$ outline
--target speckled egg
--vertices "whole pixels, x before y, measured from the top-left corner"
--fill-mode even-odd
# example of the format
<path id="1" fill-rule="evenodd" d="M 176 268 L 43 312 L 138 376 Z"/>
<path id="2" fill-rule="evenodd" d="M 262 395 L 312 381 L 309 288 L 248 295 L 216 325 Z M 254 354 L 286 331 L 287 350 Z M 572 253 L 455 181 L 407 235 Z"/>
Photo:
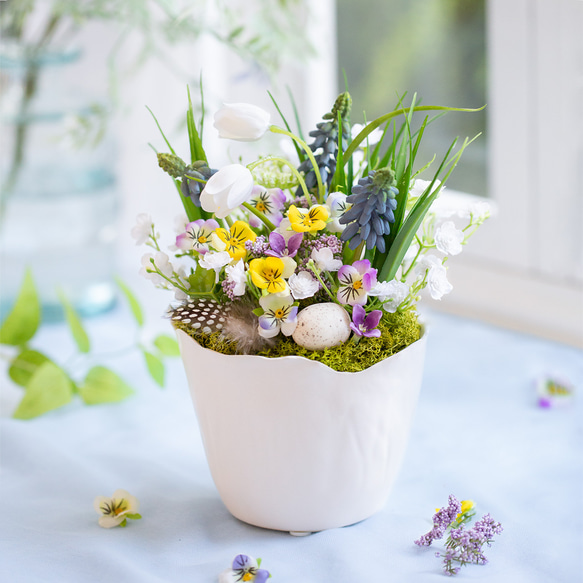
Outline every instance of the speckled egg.
<path id="1" fill-rule="evenodd" d="M 339 305 L 334 303 L 312 304 L 299 312 L 297 317 L 298 323 L 292 337 L 297 344 L 309 350 L 323 350 L 340 344 L 348 340 L 351 332 L 349 315 L 346 310 Z"/>

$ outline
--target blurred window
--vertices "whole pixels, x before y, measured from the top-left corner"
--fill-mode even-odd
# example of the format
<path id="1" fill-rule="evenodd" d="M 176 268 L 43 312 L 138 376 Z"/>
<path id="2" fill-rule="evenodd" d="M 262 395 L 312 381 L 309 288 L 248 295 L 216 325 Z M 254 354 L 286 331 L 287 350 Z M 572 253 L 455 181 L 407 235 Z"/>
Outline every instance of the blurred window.
<path id="1" fill-rule="evenodd" d="M 487 101 L 485 0 L 337 0 L 338 83 L 340 92 L 344 90 L 344 74 L 353 100 L 353 122 L 362 122 L 365 114 L 369 121 L 391 110 L 397 102 L 397 96 L 406 93 L 405 104 L 409 105 L 414 91 L 425 105 L 443 105 L 474 108 L 483 106 Z M 420 166 L 431 159 L 435 153 L 444 153 L 456 136 L 463 138 L 483 133 L 464 154 L 458 167 L 448 182 L 449 188 L 487 197 L 487 154 L 486 111 L 470 114 L 450 113 L 435 122 L 428 130 L 419 154 Z"/>

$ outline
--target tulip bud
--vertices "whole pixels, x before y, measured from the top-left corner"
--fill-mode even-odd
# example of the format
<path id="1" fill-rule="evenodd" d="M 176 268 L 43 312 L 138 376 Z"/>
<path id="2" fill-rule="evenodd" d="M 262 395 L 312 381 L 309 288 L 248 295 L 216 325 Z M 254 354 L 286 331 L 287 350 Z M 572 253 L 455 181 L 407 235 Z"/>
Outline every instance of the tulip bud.
<path id="1" fill-rule="evenodd" d="M 219 132 L 219 137 L 222 138 L 246 142 L 258 140 L 266 133 L 270 126 L 270 114 L 259 107 L 251 104 L 241 103 L 236 103 L 232 104 L 226 104 L 214 114 L 214 126 Z"/>
<path id="2" fill-rule="evenodd" d="M 251 198 L 253 191 L 254 182 L 251 172 L 244 166 L 237 164 L 231 164 L 222 168 L 212 176 L 208 180 L 204 189 L 201 194 L 200 200 L 202 208 L 208 212 L 215 213 L 216 217 L 221 219 L 225 217 L 242 204 Z"/>

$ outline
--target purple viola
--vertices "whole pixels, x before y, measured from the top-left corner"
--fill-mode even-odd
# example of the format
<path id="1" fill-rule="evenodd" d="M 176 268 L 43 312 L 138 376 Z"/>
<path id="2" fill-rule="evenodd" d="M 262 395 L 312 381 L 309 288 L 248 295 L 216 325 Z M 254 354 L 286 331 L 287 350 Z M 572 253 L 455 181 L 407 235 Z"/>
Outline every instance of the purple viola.
<path id="1" fill-rule="evenodd" d="M 340 303 L 353 306 L 366 304 L 368 292 L 377 284 L 377 270 L 372 268 L 369 260 L 365 259 L 356 261 L 351 265 L 343 265 L 338 272 L 339 289 L 338 287 L 337 297 Z"/>
<path id="2" fill-rule="evenodd" d="M 367 337 L 381 337 L 381 332 L 377 327 L 382 316 L 382 310 L 374 310 L 367 315 L 365 310 L 360 304 L 355 304 L 353 308 L 352 319 L 350 326 L 355 335 Z"/>
<path id="3" fill-rule="evenodd" d="M 298 233 L 291 236 L 287 242 L 281 234 L 274 231 L 269 234 L 269 244 L 271 249 L 266 251 L 266 254 L 275 257 L 288 257 L 293 258 L 297 253 L 303 239 L 303 233 Z"/>
<path id="4" fill-rule="evenodd" d="M 224 571 L 219 575 L 219 583 L 232 583 L 243 582 L 264 583 L 268 579 L 270 575 L 269 571 L 260 568 L 261 559 L 254 560 L 254 558 L 243 554 L 239 554 L 234 559 L 231 568 Z"/>

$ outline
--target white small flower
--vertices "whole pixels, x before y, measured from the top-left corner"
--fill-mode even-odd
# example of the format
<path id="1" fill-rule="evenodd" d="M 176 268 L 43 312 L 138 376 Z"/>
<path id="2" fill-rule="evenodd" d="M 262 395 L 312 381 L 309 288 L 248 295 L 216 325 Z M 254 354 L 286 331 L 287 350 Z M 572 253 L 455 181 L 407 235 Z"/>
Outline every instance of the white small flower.
<path id="1" fill-rule="evenodd" d="M 187 278 L 187 272 L 185 266 L 181 265 L 176 270 L 174 273 L 178 278 L 180 284 L 186 289 L 190 289 L 190 283 Z M 189 296 L 185 292 L 178 288 L 175 288 L 174 291 L 175 299 L 178 301 L 182 301 L 187 300 Z"/>
<path id="2" fill-rule="evenodd" d="M 326 228 L 329 232 L 336 233 L 341 233 L 346 227 L 346 225 L 340 223 L 339 220 L 346 210 L 347 210 L 352 206 L 346 202 L 347 195 L 340 192 L 334 192 L 330 193 L 326 201 L 326 205 L 329 209 L 330 219 Z"/>
<path id="3" fill-rule="evenodd" d="M 136 221 L 136 225 L 132 228 L 130 233 L 132 237 L 136 240 L 136 245 L 141 245 L 145 243 L 149 238 L 152 233 L 154 225 L 152 219 L 150 215 L 145 213 L 141 213 L 137 215 Z"/>
<path id="4" fill-rule="evenodd" d="M 452 221 L 446 221 L 437 228 L 434 236 L 436 248 L 446 255 L 456 255 L 462 252 L 462 244 L 465 238 L 464 234 L 461 230 L 457 229 Z"/>
<path id="5" fill-rule="evenodd" d="M 169 259 L 168 255 L 162 252 L 157 252 L 154 254 L 147 254 L 143 255 L 141 261 L 142 267 L 139 272 L 139 274 L 153 282 L 155 286 L 166 287 L 167 281 L 159 274 L 155 270 L 156 267 L 163 275 L 170 278 L 173 273 L 173 267 Z"/>
<path id="6" fill-rule="evenodd" d="M 361 144 L 360 147 L 367 147 L 367 139 L 369 146 L 377 144 L 383 136 L 383 131 L 379 128 L 375 128 L 367 137 Z M 362 124 L 353 124 L 351 134 L 353 140 L 366 126 Z"/>
<path id="7" fill-rule="evenodd" d="M 484 201 L 479 201 L 472 204 L 469 210 L 475 221 L 482 221 L 490 217 L 491 213 L 491 208 L 490 204 Z"/>
<path id="8" fill-rule="evenodd" d="M 420 179 L 416 179 L 412 187 L 410 188 L 409 195 L 410 199 L 415 199 L 422 195 L 425 190 L 431 185 L 431 181 L 424 180 Z M 433 193 L 441 187 L 441 183 L 439 180 L 435 180 L 435 182 L 432 191 Z"/>
<path id="9" fill-rule="evenodd" d="M 156 252 L 154 256 L 154 262 L 156 266 L 163 275 L 170 278 L 174 272 L 174 268 L 172 264 L 169 259 L 168 255 L 162 252 Z"/>
<path id="10" fill-rule="evenodd" d="M 322 249 L 314 249 L 311 254 L 311 258 L 313 259 L 317 266 L 321 271 L 330 271 L 328 272 L 338 271 L 342 267 L 343 263 L 341 260 L 334 259 L 333 253 L 331 249 L 327 247 L 323 247 Z"/>
<path id="11" fill-rule="evenodd" d="M 208 180 L 201 194 L 200 200 L 202 208 L 208 212 L 212 212 L 220 219 L 224 218 L 228 215 L 235 209 L 251 198 L 253 190 L 254 183 L 252 174 L 246 167 L 239 164 L 232 164 L 223 167 Z"/>
<path id="12" fill-rule="evenodd" d="M 187 227 L 190 222 L 186 214 L 182 213 L 175 217 L 173 222 L 174 230 L 175 234 L 178 235 L 186 231 Z"/>
<path id="13" fill-rule="evenodd" d="M 220 269 L 231 262 L 231 257 L 228 252 L 225 251 L 215 252 L 210 251 L 200 258 L 199 263 L 204 269 Z"/>
<path id="14" fill-rule="evenodd" d="M 101 515 L 98 521 L 99 526 L 106 528 L 110 528 L 118 526 L 125 526 L 128 518 L 133 519 L 139 519 L 142 517 L 138 514 L 139 506 L 138 499 L 122 489 L 116 490 L 111 498 L 100 496 L 96 497 L 94 501 L 94 508 L 99 515 Z"/>
<path id="15" fill-rule="evenodd" d="M 244 260 L 240 260 L 234 265 L 228 265 L 225 270 L 226 272 L 226 280 L 235 284 L 233 291 L 233 296 L 240 296 L 244 295 L 246 291 L 247 275 L 245 269 Z"/>
<path id="16" fill-rule="evenodd" d="M 224 266 L 230 263 L 232 259 L 228 252 L 224 251 L 218 252 L 209 252 L 205 254 L 199 260 L 199 265 L 205 269 L 210 270 L 214 270 L 216 275 L 215 283 L 218 283 L 220 271 Z"/>
<path id="17" fill-rule="evenodd" d="M 254 141 L 260 139 L 270 127 L 270 114 L 259 107 L 251 104 L 243 103 L 235 103 L 231 104 L 226 104 L 214 114 L 214 126 L 219 132 L 219 137 L 222 138 L 246 142 Z"/>
<path id="18" fill-rule="evenodd" d="M 396 279 L 394 279 L 388 282 L 378 282 L 374 288 L 369 293 L 369 295 L 376 296 L 383 304 L 383 308 L 390 313 L 394 313 L 407 297 L 409 294 L 409 286 L 406 284 Z"/>
<path id="19" fill-rule="evenodd" d="M 417 268 L 419 272 L 423 272 L 427 271 L 427 284 L 431 297 L 435 300 L 441 300 L 442 297 L 452 291 L 453 287 L 447 279 L 446 269 L 440 259 L 433 255 L 427 255 L 422 258 Z"/>
<path id="20" fill-rule="evenodd" d="M 307 271 L 302 271 L 297 274 L 294 274 L 289 278 L 288 283 L 293 297 L 297 300 L 305 299 L 313 296 L 319 289 L 319 282 Z"/>

